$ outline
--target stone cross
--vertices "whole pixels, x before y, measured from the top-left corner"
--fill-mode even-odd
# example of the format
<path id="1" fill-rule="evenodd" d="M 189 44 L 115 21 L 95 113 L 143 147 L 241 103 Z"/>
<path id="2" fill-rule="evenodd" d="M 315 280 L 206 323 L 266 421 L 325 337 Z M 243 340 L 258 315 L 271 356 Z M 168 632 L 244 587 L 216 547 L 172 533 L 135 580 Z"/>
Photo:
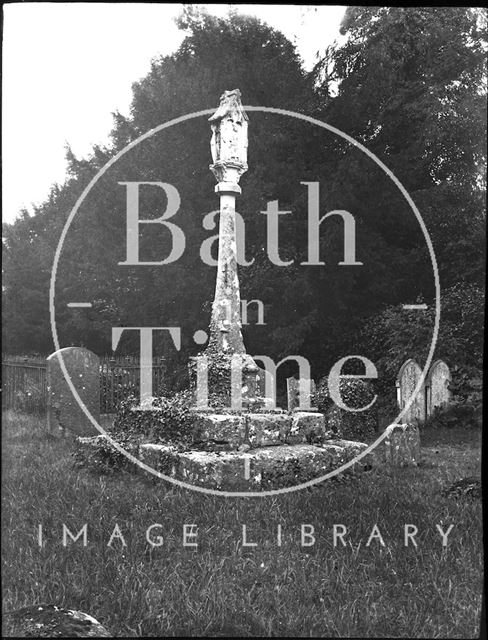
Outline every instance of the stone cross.
<path id="1" fill-rule="evenodd" d="M 240 90 L 236 89 L 231 91 L 225 91 L 220 98 L 220 104 L 214 115 L 209 118 L 212 130 L 211 148 L 213 163 L 210 167 L 218 182 L 214 190 L 220 195 L 220 213 L 218 262 L 215 295 L 212 307 L 209 346 L 227 354 L 246 353 L 241 331 L 241 304 L 236 255 L 237 251 L 235 208 L 236 195 L 242 193 L 238 183 L 241 176 L 247 169 L 247 136 L 248 118 L 242 107 Z"/>

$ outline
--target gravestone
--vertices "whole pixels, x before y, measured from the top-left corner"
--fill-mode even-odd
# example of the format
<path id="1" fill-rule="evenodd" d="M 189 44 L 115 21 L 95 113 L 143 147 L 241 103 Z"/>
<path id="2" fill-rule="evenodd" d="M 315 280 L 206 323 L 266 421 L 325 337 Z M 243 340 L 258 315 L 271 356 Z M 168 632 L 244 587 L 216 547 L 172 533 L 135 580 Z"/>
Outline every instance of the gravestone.
<path id="1" fill-rule="evenodd" d="M 74 386 L 80 398 L 95 420 L 100 421 L 100 386 L 99 357 L 87 349 L 79 347 L 68 347 L 55 352 L 47 358 L 47 427 L 50 434 L 61 435 L 67 430 L 79 436 L 85 436 L 98 435 L 98 431 L 85 414 L 73 394 L 63 373 L 58 355 L 61 354 L 67 371 Z"/>
<path id="2" fill-rule="evenodd" d="M 286 379 L 287 385 L 287 402 L 288 410 L 291 411 L 298 408 L 300 403 L 300 383 L 304 380 L 306 387 L 306 392 L 310 397 L 310 406 L 314 406 L 314 402 L 313 397 L 316 392 L 316 385 L 314 380 L 309 380 L 299 379 L 293 376 Z"/>
<path id="3" fill-rule="evenodd" d="M 394 424 L 390 425 L 386 428 L 387 434 L 383 443 L 384 459 L 387 464 L 400 467 L 417 466 L 420 460 L 420 438 L 418 426 L 412 423 Z"/>
<path id="4" fill-rule="evenodd" d="M 396 382 L 398 407 L 403 410 L 410 398 L 411 398 L 422 375 L 422 370 L 418 364 L 413 359 L 409 359 L 401 366 Z M 413 422 L 420 423 L 425 421 L 426 413 L 425 384 L 420 389 L 416 394 L 409 408 L 402 418 L 405 422 Z"/>
<path id="5" fill-rule="evenodd" d="M 427 378 L 426 384 L 427 388 L 427 403 L 426 412 L 429 417 L 434 413 L 435 408 L 448 404 L 450 400 L 450 395 L 449 384 L 451 380 L 450 370 L 447 364 L 443 360 L 438 360 L 431 365 Z"/>

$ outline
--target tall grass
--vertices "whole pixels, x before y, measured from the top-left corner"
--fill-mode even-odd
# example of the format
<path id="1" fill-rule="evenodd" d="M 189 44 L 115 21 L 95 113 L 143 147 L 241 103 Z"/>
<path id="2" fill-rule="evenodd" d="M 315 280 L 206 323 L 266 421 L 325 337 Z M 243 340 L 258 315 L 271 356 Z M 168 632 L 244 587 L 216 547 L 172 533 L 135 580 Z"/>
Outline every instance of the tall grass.
<path id="1" fill-rule="evenodd" d="M 479 633 L 482 581 L 482 540 L 480 501 L 456 500 L 442 496 L 441 489 L 460 477 L 479 474 L 479 432 L 459 430 L 424 434 L 423 463 L 418 469 L 378 469 L 343 482 L 330 480 L 313 489 L 276 497 L 228 499 L 178 489 L 161 481 L 123 472 L 103 477 L 72 467 L 69 440 L 47 440 L 36 418 L 8 414 L 4 416 L 3 479 L 3 575 L 5 611 L 42 601 L 90 612 L 117 636 L 235 636 L 476 637 Z M 75 533 L 88 523 L 88 544 L 84 548 L 81 540 L 62 546 L 62 523 Z M 197 548 L 183 546 L 183 524 L 197 524 Z M 157 522 L 162 526 L 152 534 L 164 536 L 163 546 L 152 548 L 145 538 L 146 529 Z M 300 525 L 314 525 L 316 542 L 313 546 L 301 546 Z M 332 524 L 345 524 L 347 546 L 333 546 Z M 418 546 L 404 546 L 404 525 L 416 524 Z M 445 548 L 435 525 L 454 525 Z M 376 540 L 365 546 L 375 523 L 384 538 L 385 548 Z M 117 523 L 127 546 L 118 539 L 106 546 Z M 242 524 L 247 525 L 247 540 L 258 543 L 256 547 L 243 547 Z M 38 547 L 38 524 L 43 526 L 44 546 Z M 277 545 L 277 525 L 282 528 L 282 546 Z"/>

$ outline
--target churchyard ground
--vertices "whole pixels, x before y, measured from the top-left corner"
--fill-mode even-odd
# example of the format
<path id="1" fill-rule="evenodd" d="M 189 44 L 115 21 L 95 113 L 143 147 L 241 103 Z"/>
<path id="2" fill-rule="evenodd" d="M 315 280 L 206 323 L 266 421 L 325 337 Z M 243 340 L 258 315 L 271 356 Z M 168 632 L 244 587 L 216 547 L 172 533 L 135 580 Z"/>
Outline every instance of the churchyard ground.
<path id="1" fill-rule="evenodd" d="M 442 490 L 456 479 L 480 475 L 480 429 L 422 430 L 422 462 L 419 468 L 373 470 L 351 478 L 326 481 L 315 488 L 281 496 L 228 499 L 179 489 L 155 479 L 123 472 L 102 475 L 73 466 L 70 440 L 47 439 L 39 418 L 8 412 L 3 415 L 3 555 L 4 611 L 36 603 L 52 603 L 90 613 L 115 634 L 123 636 L 192 636 L 478 637 L 482 583 L 482 550 L 481 501 L 443 496 Z M 63 547 L 63 522 L 74 535 L 87 523 L 87 547 L 81 538 Z M 199 547 L 183 546 L 183 525 L 197 524 L 197 536 L 186 539 Z M 404 544 L 404 525 L 415 524 L 417 546 Z M 333 545 L 333 524 L 346 526 L 345 544 Z M 384 548 L 376 536 L 366 545 L 376 524 L 385 544 Z M 437 524 L 445 532 L 453 525 L 444 548 Z M 149 537 L 153 542 L 163 538 L 163 546 L 152 546 L 145 537 L 150 526 Z M 39 525 L 43 524 L 43 547 L 38 545 Z M 246 542 L 257 546 L 243 546 L 242 526 L 246 524 Z M 108 546 L 116 524 L 119 532 Z M 281 547 L 277 542 L 281 524 Z"/>

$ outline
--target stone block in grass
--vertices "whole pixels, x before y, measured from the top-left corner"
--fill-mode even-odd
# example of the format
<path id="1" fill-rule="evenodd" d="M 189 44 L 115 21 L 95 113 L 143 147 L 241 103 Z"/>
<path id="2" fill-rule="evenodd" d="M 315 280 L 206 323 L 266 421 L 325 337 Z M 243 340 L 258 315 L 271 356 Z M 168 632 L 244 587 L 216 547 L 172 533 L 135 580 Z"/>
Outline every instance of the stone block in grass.
<path id="1" fill-rule="evenodd" d="M 400 467 L 418 466 L 421 454 L 420 447 L 420 436 L 418 426 L 412 423 L 396 424 L 389 425 L 386 429 L 387 434 L 382 444 L 384 461 L 391 466 Z"/>

